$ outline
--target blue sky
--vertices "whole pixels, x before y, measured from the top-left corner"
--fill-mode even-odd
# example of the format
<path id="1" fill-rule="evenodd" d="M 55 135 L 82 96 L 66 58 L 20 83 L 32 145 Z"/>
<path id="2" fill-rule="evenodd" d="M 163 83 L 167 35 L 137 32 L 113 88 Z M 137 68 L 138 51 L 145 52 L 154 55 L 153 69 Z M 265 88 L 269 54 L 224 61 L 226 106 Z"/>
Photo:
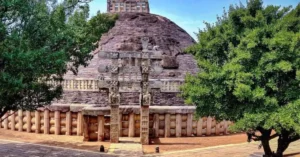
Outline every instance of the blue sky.
<path id="1" fill-rule="evenodd" d="M 207 22 L 212 23 L 216 21 L 216 15 L 222 15 L 224 6 L 227 11 L 230 4 L 239 4 L 240 1 L 245 4 L 247 0 L 149 0 L 150 6 L 150 12 L 154 14 L 158 14 L 164 16 L 168 18 L 187 31 L 191 35 L 196 38 L 195 34 L 193 34 L 204 27 L 203 21 Z M 90 13 L 92 16 L 96 14 L 99 9 L 102 12 L 106 12 L 107 0 L 93 0 L 90 4 Z M 264 0 L 264 5 L 273 5 L 290 6 L 288 5 L 296 6 L 300 1 L 298 0 Z"/>

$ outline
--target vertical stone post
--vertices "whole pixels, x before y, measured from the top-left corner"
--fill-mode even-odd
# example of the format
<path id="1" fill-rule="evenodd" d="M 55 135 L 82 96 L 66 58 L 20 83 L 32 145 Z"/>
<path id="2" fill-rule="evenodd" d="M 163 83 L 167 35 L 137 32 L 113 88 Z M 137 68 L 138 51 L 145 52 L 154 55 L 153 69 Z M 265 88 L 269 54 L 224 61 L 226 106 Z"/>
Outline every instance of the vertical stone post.
<path id="1" fill-rule="evenodd" d="M 89 128 L 88 130 L 89 126 L 89 116 L 84 116 L 83 119 L 83 137 L 84 135 L 83 141 L 89 141 L 89 130 L 88 132 Z"/>
<path id="2" fill-rule="evenodd" d="M 159 114 L 154 114 L 153 120 L 154 124 L 153 123 L 154 134 L 156 138 L 159 137 Z"/>
<path id="3" fill-rule="evenodd" d="M 11 111 L 11 130 L 15 131 L 15 111 Z"/>
<path id="4" fill-rule="evenodd" d="M 207 136 L 211 135 L 212 123 L 212 117 L 209 116 L 207 119 L 207 123 L 206 134 Z"/>
<path id="5" fill-rule="evenodd" d="M 35 133 L 40 133 L 41 122 L 40 117 L 40 112 L 39 111 L 35 111 L 35 126 L 36 128 Z"/>
<path id="6" fill-rule="evenodd" d="M 71 135 L 72 133 L 71 134 L 72 130 L 72 115 L 71 111 L 67 111 L 69 112 L 66 112 L 66 135 Z"/>
<path id="7" fill-rule="evenodd" d="M 223 125 L 224 129 L 223 135 L 224 133 L 224 135 L 228 134 L 228 121 L 226 120 L 224 120 L 224 127 Z"/>
<path id="8" fill-rule="evenodd" d="M 110 139 L 111 143 L 118 143 L 119 141 L 119 117 L 118 119 L 119 111 L 119 106 L 117 105 L 111 105 L 111 114 L 110 135 Z"/>
<path id="9" fill-rule="evenodd" d="M 140 124 L 141 122 L 140 129 L 140 134 L 141 144 L 148 145 L 149 143 L 149 107 L 145 106 L 142 106 L 141 109 L 141 113 L 140 111 L 141 117 Z"/>
<path id="10" fill-rule="evenodd" d="M 220 123 L 217 123 L 215 129 L 215 135 L 219 135 L 220 133 Z"/>
<path id="11" fill-rule="evenodd" d="M 5 113 L 3 117 L 5 118 L 3 122 L 4 126 L 4 130 L 5 128 L 7 131 L 8 127 L 8 117 L 9 113 L 7 113 L 9 112 Z"/>
<path id="12" fill-rule="evenodd" d="M 182 127 L 182 121 L 181 114 L 176 114 L 176 137 L 181 137 Z"/>
<path id="13" fill-rule="evenodd" d="M 44 111 L 44 134 L 49 134 L 50 132 L 50 116 L 49 118 L 50 114 L 49 116 L 49 111 L 50 110 L 46 109 Z"/>
<path id="14" fill-rule="evenodd" d="M 55 118 L 55 135 L 60 135 L 61 126 L 60 119 L 60 111 L 55 111 L 55 116 L 54 114 Z"/>
<path id="15" fill-rule="evenodd" d="M 104 139 L 104 116 L 103 115 L 99 115 L 98 118 L 98 141 L 103 141 Z"/>
<path id="16" fill-rule="evenodd" d="M 149 75 L 151 62 L 150 58 L 150 54 L 146 51 L 144 51 L 142 52 L 141 61 L 141 72 L 142 76 L 141 89 L 140 100 L 141 106 L 141 110 L 140 114 L 141 118 L 140 123 L 140 134 L 141 144 L 148 145 L 149 143 L 149 107 L 151 104 L 151 95 L 149 89 Z M 142 45 L 144 50 L 146 50 L 146 47 L 148 47 L 149 39 L 149 38 L 145 37 L 147 38 L 142 38 Z"/>
<path id="17" fill-rule="evenodd" d="M 81 136 L 82 134 L 83 124 L 82 120 L 83 122 L 83 117 L 81 112 L 78 112 L 77 115 L 77 136 Z"/>
<path id="18" fill-rule="evenodd" d="M 200 117 L 198 121 L 197 122 L 197 136 L 202 136 L 202 126 L 203 128 L 202 124 L 203 126 L 203 121 L 201 117 Z"/>
<path id="19" fill-rule="evenodd" d="M 18 131 L 22 132 L 23 130 L 23 112 L 24 111 L 20 110 L 18 112 L 18 118 L 19 118 L 18 122 L 19 126 L 18 127 Z"/>
<path id="20" fill-rule="evenodd" d="M 170 114 L 165 114 L 165 135 L 166 139 L 168 137 L 170 137 L 170 121 L 171 123 L 170 118 Z"/>
<path id="21" fill-rule="evenodd" d="M 109 93 L 109 102 L 111 109 L 110 129 L 110 139 L 111 143 L 118 143 L 119 141 L 119 107 L 120 103 L 119 84 L 119 79 L 118 81 L 119 73 L 119 53 L 117 52 L 112 54 L 112 58 L 111 75 L 111 81 Z"/>
<path id="22" fill-rule="evenodd" d="M 189 113 L 187 116 L 187 137 L 190 137 L 192 135 L 193 125 L 193 114 Z"/>
<path id="23" fill-rule="evenodd" d="M 26 117 L 27 129 L 26 127 L 27 132 L 31 132 L 31 112 L 30 111 L 26 111 Z"/>
<path id="24" fill-rule="evenodd" d="M 128 136 L 130 137 L 134 137 L 135 133 L 135 124 L 134 117 L 134 113 L 131 113 L 129 116 L 129 132 Z"/>
<path id="25" fill-rule="evenodd" d="M 120 113 L 119 116 L 119 136 L 122 137 L 122 113 Z"/>

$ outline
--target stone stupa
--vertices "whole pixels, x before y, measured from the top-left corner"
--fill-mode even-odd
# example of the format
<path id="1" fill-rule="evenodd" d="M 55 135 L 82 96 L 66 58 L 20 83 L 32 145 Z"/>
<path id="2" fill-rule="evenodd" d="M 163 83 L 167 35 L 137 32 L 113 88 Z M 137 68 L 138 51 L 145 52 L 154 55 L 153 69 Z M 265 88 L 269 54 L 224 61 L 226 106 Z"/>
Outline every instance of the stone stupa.
<path id="1" fill-rule="evenodd" d="M 62 98 L 53 102 L 51 106 L 39 109 L 33 113 L 20 111 L 3 122 L 4 128 L 15 130 L 48 134 L 83 135 L 85 140 L 109 140 L 113 142 L 119 142 L 119 137 L 140 137 L 142 144 L 149 144 L 149 137 L 167 137 L 198 136 L 216 134 L 226 134 L 229 122 L 225 121 L 218 123 L 211 117 L 194 119 L 195 106 L 187 106 L 179 95 L 179 88 L 187 74 L 196 74 L 198 70 L 197 64 L 192 55 L 184 53 L 184 49 L 195 43 L 194 39 L 184 30 L 168 19 L 159 15 L 155 15 L 150 13 L 148 0 L 107 0 L 108 14 L 119 14 L 114 27 L 101 37 L 98 49 L 92 52 L 93 57 L 88 66 L 79 68 L 78 76 L 69 71 L 65 76 L 62 84 L 64 91 Z M 55 84 L 58 82 L 49 82 Z"/>

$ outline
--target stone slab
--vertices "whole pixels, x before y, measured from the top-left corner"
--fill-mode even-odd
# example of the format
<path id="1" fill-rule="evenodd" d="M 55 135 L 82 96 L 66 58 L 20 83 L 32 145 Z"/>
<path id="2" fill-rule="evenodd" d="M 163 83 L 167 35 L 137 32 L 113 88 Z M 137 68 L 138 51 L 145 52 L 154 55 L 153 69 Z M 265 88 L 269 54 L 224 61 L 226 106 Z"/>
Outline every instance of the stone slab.
<path id="1" fill-rule="evenodd" d="M 82 114 L 85 115 L 93 116 L 104 115 L 109 115 L 110 113 L 110 107 L 96 107 L 90 106 L 92 107 L 86 107 L 82 109 Z"/>

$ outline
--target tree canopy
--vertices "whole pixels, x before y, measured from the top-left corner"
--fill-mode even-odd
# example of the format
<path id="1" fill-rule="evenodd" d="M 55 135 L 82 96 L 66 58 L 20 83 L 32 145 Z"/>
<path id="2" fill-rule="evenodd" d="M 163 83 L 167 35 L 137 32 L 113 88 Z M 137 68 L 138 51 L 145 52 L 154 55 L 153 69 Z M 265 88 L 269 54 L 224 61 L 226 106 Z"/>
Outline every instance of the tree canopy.
<path id="1" fill-rule="evenodd" d="M 229 10 L 224 12 L 223 16 L 217 18 L 217 22 L 212 24 L 206 23 L 206 28 L 199 31 L 198 38 L 199 42 L 187 49 L 187 52 L 193 54 L 197 60 L 200 71 L 196 76 L 188 75 L 185 83 L 182 87 L 182 95 L 185 99 L 186 103 L 196 105 L 198 116 L 213 116 L 217 119 L 225 119 L 234 121 L 235 125 L 230 129 L 237 130 L 248 131 L 249 138 L 256 140 L 261 141 L 266 155 L 271 156 L 281 156 L 290 143 L 300 138 L 300 24 L 300 2 L 295 8 L 276 6 L 271 5 L 264 7 L 262 0 L 249 0 L 245 6 L 243 4 L 230 6 Z M 279 135 L 277 151 L 273 154 L 269 146 L 269 140 Z M 257 135 L 254 131 L 259 131 L 261 136 Z M 276 131 L 275 135 L 271 134 L 272 130 Z"/>
<path id="2" fill-rule="evenodd" d="M 89 11 L 88 0 L 65 0 L 58 4 L 55 0 L 13 0 L 2 0 L 0 3 L 0 94 L 0 117 L 9 110 L 15 110 L 20 109 L 29 110 L 46 105 L 50 104 L 53 99 L 61 97 L 62 89 L 60 85 L 53 85 L 47 84 L 47 81 L 62 81 L 65 73 L 70 70 L 76 74 L 79 66 L 87 66 L 87 61 L 91 59 L 90 53 L 98 46 L 97 42 L 103 33 L 107 32 L 114 24 L 117 16 L 98 13 L 97 15 L 89 19 Z"/>

